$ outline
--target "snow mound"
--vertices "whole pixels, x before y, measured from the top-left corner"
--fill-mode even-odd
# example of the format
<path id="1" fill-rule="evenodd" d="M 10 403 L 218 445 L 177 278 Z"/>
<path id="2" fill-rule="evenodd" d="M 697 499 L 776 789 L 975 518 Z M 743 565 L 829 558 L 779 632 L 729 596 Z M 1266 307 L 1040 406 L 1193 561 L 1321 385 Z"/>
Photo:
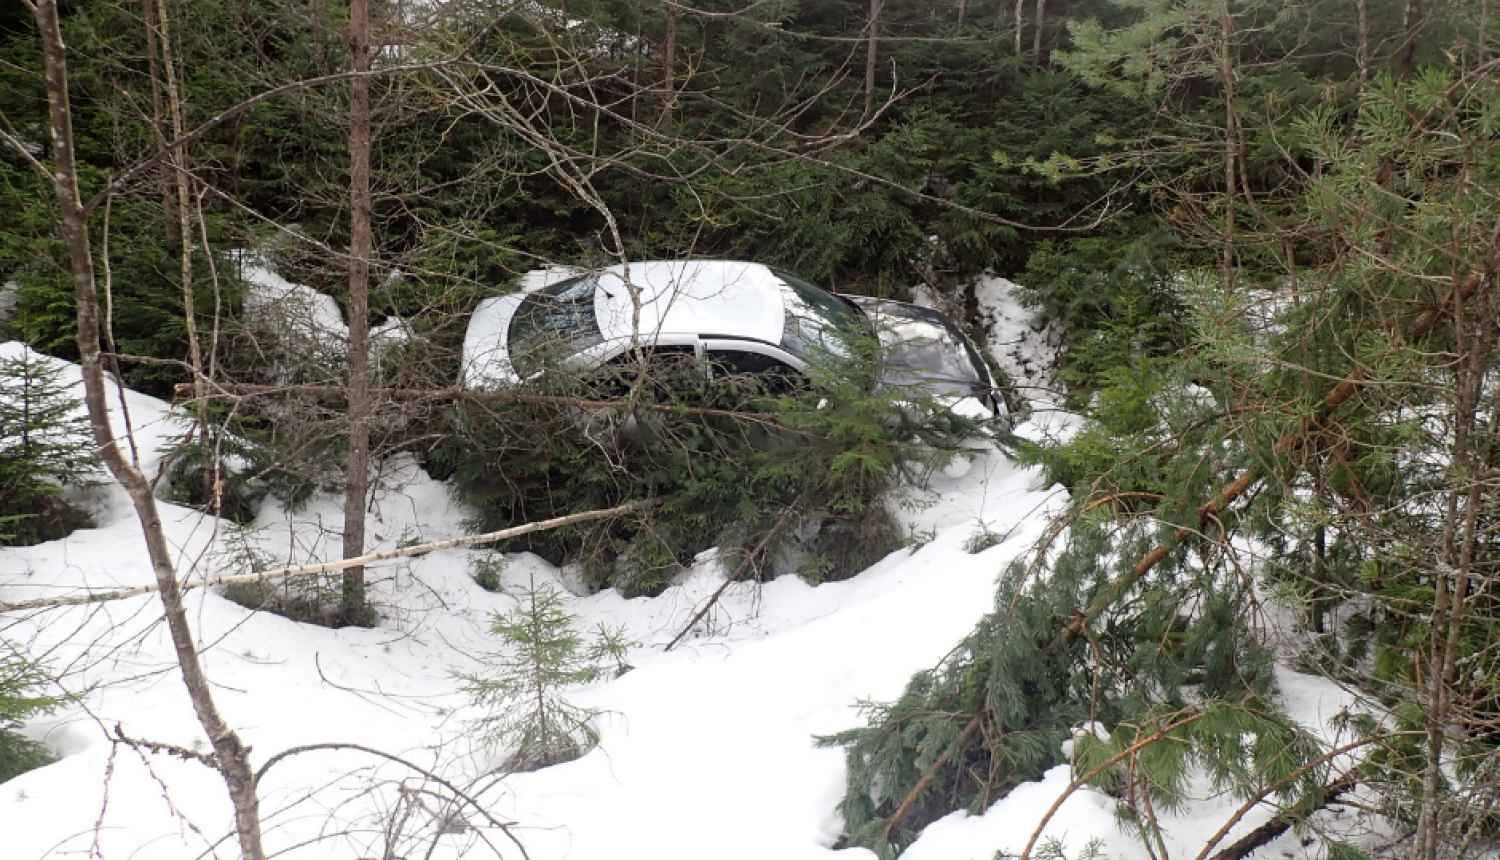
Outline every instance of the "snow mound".
<path id="1" fill-rule="evenodd" d="M 305 285 L 294 283 L 281 276 L 267 255 L 261 252 L 243 251 L 237 254 L 240 277 L 249 286 L 244 305 L 246 318 L 272 335 L 282 354 L 326 366 L 341 364 L 347 351 L 349 330 L 336 299 Z M 408 326 L 399 316 L 391 316 L 379 325 L 371 328 L 369 336 L 372 359 L 377 360 L 387 348 L 407 342 L 411 338 Z"/>
<path id="2" fill-rule="evenodd" d="M 1035 320 L 1035 314 L 1021 305 L 1016 294 L 1020 288 L 1015 283 L 992 274 L 985 274 L 978 279 L 973 288 L 979 314 L 989 333 L 989 353 L 1011 378 L 1023 399 L 1054 403 L 1061 403 L 1063 393 L 1055 376 L 1057 356 L 1063 342 L 1062 331 L 1056 324 L 1042 325 Z"/>

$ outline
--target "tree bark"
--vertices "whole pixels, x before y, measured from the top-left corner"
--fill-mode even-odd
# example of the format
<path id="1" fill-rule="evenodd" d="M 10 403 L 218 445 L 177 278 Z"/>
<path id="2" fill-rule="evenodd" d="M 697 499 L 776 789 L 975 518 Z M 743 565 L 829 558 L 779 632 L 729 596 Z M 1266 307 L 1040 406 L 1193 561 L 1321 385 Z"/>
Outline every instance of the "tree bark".
<path id="1" fill-rule="evenodd" d="M 1409 81 L 1413 70 L 1417 38 L 1421 29 L 1422 7 L 1421 0 L 1408 0 L 1405 13 L 1404 28 L 1405 37 L 1400 52 L 1398 67 L 1398 75 L 1401 81 Z"/>
<path id="2" fill-rule="evenodd" d="M 876 71 L 878 62 L 878 52 L 880 28 L 880 17 L 884 0 L 870 0 L 868 44 L 866 62 L 863 116 L 868 117 L 873 109 Z"/>
<path id="3" fill-rule="evenodd" d="M 1016 57 L 1020 57 L 1023 50 L 1024 8 L 1025 0 L 1015 0 L 1013 12 L 1014 40 L 1014 52 Z"/>
<path id="4" fill-rule="evenodd" d="M 1034 28 L 1032 49 L 1033 55 L 1033 68 L 1040 67 L 1043 35 L 1043 24 L 1046 5 L 1046 0 L 1036 0 L 1034 18 Z"/>
<path id="5" fill-rule="evenodd" d="M 1222 287 L 1226 295 L 1233 292 L 1235 275 L 1236 207 L 1237 161 L 1239 140 L 1237 107 L 1234 84 L 1234 65 L 1232 53 L 1232 19 L 1229 0 L 1220 0 L 1220 42 L 1222 84 L 1225 102 L 1225 163 L 1224 168 L 1225 220 L 1221 266 Z"/>
<path id="6" fill-rule="evenodd" d="M 78 186 L 68 90 L 66 55 L 58 19 L 57 0 L 36 0 L 34 12 L 44 56 L 44 75 L 49 106 L 51 147 L 54 159 L 53 185 L 60 219 L 59 228 L 67 250 L 76 303 L 77 337 L 86 406 L 93 437 L 108 468 L 128 494 L 140 523 L 181 674 L 196 715 L 216 754 L 217 766 L 231 797 L 242 858 L 264 860 L 254 774 L 249 761 L 249 751 L 219 713 L 201 664 L 178 585 L 171 552 L 147 477 L 122 454 L 109 421 L 106 382 L 102 365 L 96 281 L 87 217 Z"/>
<path id="7" fill-rule="evenodd" d="M 664 125 L 670 125 L 674 108 L 676 82 L 675 75 L 678 34 L 678 9 L 669 5 L 666 10 L 667 16 L 667 25 L 663 55 L 663 83 L 664 97 L 662 119 Z"/>
<path id="8" fill-rule="evenodd" d="M 370 465 L 369 424 L 371 414 L 368 341 L 369 287 L 372 248 L 371 139 L 370 79 L 364 73 L 370 72 L 370 24 L 368 0 L 350 0 L 349 40 L 353 72 L 349 113 L 350 189 L 351 216 L 349 274 L 347 385 L 348 456 L 344 506 L 343 557 L 356 558 L 364 553 L 366 508 Z M 355 567 L 344 572 L 341 613 L 346 623 L 366 621 L 367 607 L 363 567 Z"/>

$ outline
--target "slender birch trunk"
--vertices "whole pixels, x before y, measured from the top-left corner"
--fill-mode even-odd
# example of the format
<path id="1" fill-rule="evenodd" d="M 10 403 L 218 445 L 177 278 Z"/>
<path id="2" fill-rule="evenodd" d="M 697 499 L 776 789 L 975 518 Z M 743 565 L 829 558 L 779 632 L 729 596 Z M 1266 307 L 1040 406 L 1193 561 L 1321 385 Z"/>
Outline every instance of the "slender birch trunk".
<path id="1" fill-rule="evenodd" d="M 92 245 L 76 172 L 66 56 L 58 19 L 57 0 L 37 0 L 32 7 L 42 45 L 54 167 L 51 179 L 60 217 L 59 229 L 68 254 L 76 304 L 77 334 L 85 402 L 93 436 L 108 469 L 129 495 L 141 527 L 182 678 L 196 715 L 215 752 L 217 766 L 232 801 L 241 856 L 247 860 L 264 860 L 255 780 L 248 749 L 220 715 L 202 666 L 186 613 L 171 554 L 149 479 L 126 457 L 118 445 L 108 416 L 106 379 L 102 368 L 100 323 Z"/>

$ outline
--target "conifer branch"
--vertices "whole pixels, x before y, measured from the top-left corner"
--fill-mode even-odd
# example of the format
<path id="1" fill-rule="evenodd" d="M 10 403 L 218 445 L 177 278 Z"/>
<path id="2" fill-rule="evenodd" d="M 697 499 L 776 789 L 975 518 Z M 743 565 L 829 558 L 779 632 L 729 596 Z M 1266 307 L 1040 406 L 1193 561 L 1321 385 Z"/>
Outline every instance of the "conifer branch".
<path id="1" fill-rule="evenodd" d="M 1163 726 L 1158 731 L 1122 750 L 1085 774 L 1075 779 L 1064 792 L 1059 795 L 1034 829 L 1018 860 L 1030 860 L 1031 853 L 1046 826 L 1064 802 L 1080 788 L 1114 765 L 1138 752 L 1146 747 L 1163 739 L 1172 732 L 1185 727 L 1207 716 L 1207 711 L 1201 711 L 1196 714 Z"/>
<path id="2" fill-rule="evenodd" d="M 418 556 L 440 550 L 477 545 L 580 523 L 617 517 L 642 508 L 655 502 L 633 502 L 611 508 L 578 513 L 526 524 L 498 531 L 373 553 L 332 562 L 284 567 L 265 571 L 188 580 L 179 584 L 180 590 L 245 583 L 260 583 L 289 578 L 330 573 L 392 559 Z M 52 608 L 108 602 L 156 592 L 161 586 L 154 583 L 130 588 L 65 597 L 40 599 L 0 604 L 0 613 L 36 609 Z"/>
<path id="3" fill-rule="evenodd" d="M 988 709 L 981 709 L 971 720 L 960 735 L 935 759 L 895 811 L 887 821 L 882 836 L 883 840 L 889 844 L 897 826 L 921 795 L 930 785 L 937 774 L 945 765 L 955 750 L 963 747 L 982 726 Z"/>
<path id="4" fill-rule="evenodd" d="M 416 401 L 425 400 L 569 407 L 590 410 L 622 409 L 627 408 L 669 414 L 724 418 L 794 429 L 775 415 L 674 404 L 597 400 L 568 396 L 505 392 L 488 392 L 459 389 L 427 389 L 371 388 L 371 395 L 398 401 Z M 298 395 L 342 397 L 348 393 L 342 386 L 318 385 L 278 385 L 217 383 L 213 386 L 223 394 L 236 397 L 283 396 Z M 192 394 L 193 386 L 189 383 L 180 383 L 174 389 L 179 395 Z"/>
<path id="5" fill-rule="evenodd" d="M 1322 791 L 1322 798 L 1314 807 L 1294 816 L 1284 813 L 1212 857 L 1211 860 L 1241 860 L 1256 848 L 1276 837 L 1313 812 L 1326 806 L 1357 785 L 1358 769 L 1356 764 Z M 1404 731 L 1384 734 L 1355 741 L 1332 750 L 1300 767 L 1286 777 L 1267 787 L 1240 807 L 1236 812 L 1205 845 L 1194 860 L 1205 860 L 1213 849 L 1245 815 L 1267 797 L 1314 769 L 1327 763 L 1338 756 L 1367 745 L 1387 741 L 1403 735 L 1422 735 L 1420 731 Z M 1274 829 L 1279 822 L 1280 830 Z"/>
<path id="6" fill-rule="evenodd" d="M 1306 444 L 1327 415 L 1346 402 L 1358 391 L 1367 374 L 1363 367 L 1356 369 L 1329 392 L 1320 405 L 1317 415 L 1303 418 L 1299 431 L 1281 436 L 1271 448 L 1276 455 L 1289 455 L 1297 452 Z M 1089 620 L 1165 558 L 1173 547 L 1188 537 L 1190 529 L 1184 526 L 1176 529 L 1171 540 L 1160 543 L 1138 561 L 1129 575 L 1115 584 L 1103 599 L 1087 612 L 1076 617 L 1066 632 L 1068 640 L 1076 635 Z M 1454 288 L 1442 302 L 1424 310 L 1413 323 L 1410 335 L 1413 339 L 1424 337 L 1441 321 L 1471 297 L 1480 285 L 1481 273 L 1475 272 Z M 1264 476 L 1264 466 L 1251 466 L 1243 471 L 1215 498 L 1198 509 L 1198 522 L 1203 525 L 1215 518 L 1231 504 L 1242 496 Z M 1061 643 L 1055 641 L 1048 653 Z"/>

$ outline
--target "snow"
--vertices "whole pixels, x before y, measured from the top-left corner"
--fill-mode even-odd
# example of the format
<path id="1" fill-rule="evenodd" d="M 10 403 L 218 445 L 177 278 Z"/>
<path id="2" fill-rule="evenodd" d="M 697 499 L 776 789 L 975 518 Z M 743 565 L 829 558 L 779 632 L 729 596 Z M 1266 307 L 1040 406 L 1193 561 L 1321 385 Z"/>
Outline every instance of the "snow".
<path id="1" fill-rule="evenodd" d="M 245 302 L 245 317 L 265 328 L 276 340 L 280 354 L 296 356 L 320 365 L 337 366 L 342 364 L 349 336 L 349 330 L 336 299 L 307 286 L 289 281 L 280 274 L 267 254 L 256 251 L 240 251 L 235 255 L 240 277 L 248 286 Z M 378 361 L 383 350 L 406 342 L 411 334 L 401 317 L 391 316 L 379 325 L 372 326 L 369 333 L 371 356 Z"/>
<path id="2" fill-rule="evenodd" d="M 986 273 L 975 282 L 974 291 L 979 315 L 990 335 L 990 353 L 1009 376 L 1024 398 L 1056 404 L 1062 400 L 1062 391 L 1053 372 L 1058 351 L 1063 341 L 1061 329 L 1054 324 L 1043 326 L 1034 322 L 1033 315 L 1018 303 L 1014 292 L 1020 288 L 1010 280 Z"/>
<path id="3" fill-rule="evenodd" d="M 904 526 L 923 543 L 899 550 L 849 581 L 811 586 L 794 577 L 732 586 L 689 638 L 671 652 L 664 647 L 723 582 L 728 570 L 710 550 L 664 595 L 627 600 L 611 590 L 571 600 L 581 631 L 622 625 L 633 644 L 627 674 L 569 694 L 573 704 L 598 711 L 599 746 L 579 760 L 528 773 L 490 776 L 500 757 L 464 732 L 471 714 L 452 673 L 476 669 L 478 656 L 497 647 L 483 632 L 488 615 L 517 606 L 516 594 L 534 581 L 565 587 L 569 577 L 533 555 L 510 555 L 498 594 L 479 589 L 467 571 L 474 550 L 450 550 L 370 569 L 371 591 L 384 616 L 376 629 L 324 629 L 245 609 L 210 591 L 189 591 L 187 607 L 220 708 L 252 750 L 256 767 L 292 747 L 334 742 L 359 745 L 400 757 L 464 790 L 510 831 L 532 860 L 872 859 L 865 849 L 834 850 L 844 778 L 843 751 L 815 748 L 813 738 L 858 724 L 857 701 L 896 697 L 914 671 L 935 665 L 991 606 L 996 576 L 1010 559 L 1028 550 L 1065 502 L 1064 493 L 988 448 L 962 476 L 936 475 L 904 498 Z M 183 690 L 154 597 L 0 617 L 0 634 L 47 661 L 75 703 L 27 727 L 61 758 L 0 787 L 0 859 L 15 860 L 88 854 L 108 859 L 238 857 L 225 790 L 216 774 L 196 762 L 111 742 L 114 733 L 196 751 L 209 749 Z M 426 791 L 441 788 L 409 766 L 346 747 L 303 753 L 276 763 L 259 785 L 268 846 L 287 858 L 521 856 L 518 847 L 470 806 L 455 813 Z M 118 487 L 93 490 L 97 527 L 45 545 L 0 550 L 0 602 L 150 582 L 153 578 L 132 512 Z M 974 816 L 957 813 L 932 824 L 905 856 L 914 860 L 984 860 L 1019 849 L 1073 777 L 1062 765 Z M 372 550 L 460 535 L 466 511 L 410 460 L 397 458 L 382 467 L 370 527 Z M 337 555 L 340 499 L 324 496 L 295 513 L 267 503 L 249 538 L 276 562 L 300 562 Z M 1112 859 L 1149 856 L 1116 822 L 1109 798 L 1083 789 L 1062 803 L 1045 833 L 1063 839 L 1071 856 L 1094 838 Z M 184 577 L 236 570 L 217 522 L 189 509 L 162 504 L 163 522 Z M 1237 806 L 1229 799 L 1190 803 L 1167 830 L 1172 856 L 1192 856 Z M 129 391 L 123 393 L 148 472 L 160 445 L 181 430 L 168 405 Z M 1325 681 L 1282 673 L 1287 705 L 1310 726 L 1320 726 L 1349 699 Z M 426 798 L 405 822 L 430 829 L 434 815 L 466 823 L 429 845 L 398 841 L 387 856 L 384 834 L 410 797 Z M 1036 435 L 1068 432 L 1056 412 L 1041 411 L 1019 431 Z M 331 304 L 311 301 L 306 326 L 333 326 Z M 1275 845 L 1280 857 L 1318 857 L 1288 835 Z M 1000 536 L 998 543 L 974 555 L 964 549 L 976 533 Z M 259 287 L 305 295 L 262 272 Z M 991 298 L 1005 320 L 1022 318 L 1003 298 Z M 1266 820 L 1260 810 L 1239 823 L 1237 835 Z"/>

